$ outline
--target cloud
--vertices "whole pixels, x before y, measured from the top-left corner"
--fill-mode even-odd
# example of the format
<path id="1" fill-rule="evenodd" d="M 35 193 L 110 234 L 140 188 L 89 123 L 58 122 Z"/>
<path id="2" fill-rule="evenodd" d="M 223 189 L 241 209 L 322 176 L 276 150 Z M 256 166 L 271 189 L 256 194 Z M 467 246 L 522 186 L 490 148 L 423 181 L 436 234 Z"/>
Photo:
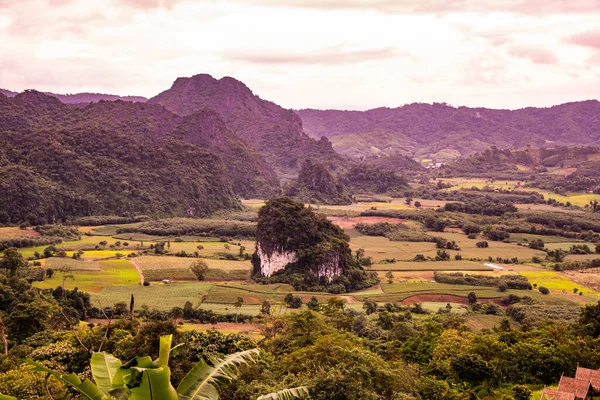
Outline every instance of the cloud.
<path id="1" fill-rule="evenodd" d="M 472 12 L 479 13 L 502 12 L 529 15 L 571 14 L 594 13 L 600 13 L 600 3 L 596 0 L 468 0 L 323 0 L 319 1 L 309 0 L 238 0 L 241 2 L 284 7 L 304 8 L 327 11 L 338 10 L 350 10 L 363 11 L 370 10 L 390 14 L 448 14 L 460 12 Z"/>
<path id="2" fill-rule="evenodd" d="M 559 63 L 559 58 L 551 51 L 545 48 L 540 46 L 524 45 L 516 45 L 512 46 L 508 49 L 509 54 L 515 57 L 519 58 L 528 59 L 537 64 L 545 64 L 550 65 Z"/>
<path id="3" fill-rule="evenodd" d="M 391 47 L 361 50 L 344 50 L 341 46 L 309 52 L 301 52 L 296 53 L 275 51 L 237 52 L 231 51 L 224 53 L 224 58 L 231 60 L 257 64 L 276 64 L 335 65 L 356 63 L 393 58 L 406 55 Z"/>
<path id="4" fill-rule="evenodd" d="M 596 31 L 592 31 L 582 32 L 571 36 L 568 40 L 569 43 L 584 47 L 587 47 L 600 50 L 600 30 Z"/>
<path id="5" fill-rule="evenodd" d="M 146 9 L 163 8 L 170 9 L 174 7 L 178 3 L 182 0 L 114 0 L 115 5 L 128 6 L 137 9 Z"/>

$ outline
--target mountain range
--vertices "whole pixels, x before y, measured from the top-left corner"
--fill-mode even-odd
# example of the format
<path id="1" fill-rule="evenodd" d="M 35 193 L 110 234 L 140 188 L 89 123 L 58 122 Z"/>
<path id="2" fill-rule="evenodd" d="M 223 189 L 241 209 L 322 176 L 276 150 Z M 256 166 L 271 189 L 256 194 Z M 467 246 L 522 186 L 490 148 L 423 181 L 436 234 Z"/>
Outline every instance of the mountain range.
<path id="1" fill-rule="evenodd" d="M 134 102 L 146 102 L 147 98 L 140 96 L 122 96 L 109 94 L 91 93 L 63 94 L 59 94 L 48 92 L 43 93 L 53 97 L 54 97 L 66 104 L 70 104 L 81 105 L 98 102 L 102 100 L 109 101 L 120 100 Z M 4 89 L 0 89 L 0 93 L 8 97 L 14 97 L 19 93 Z"/>
<path id="2" fill-rule="evenodd" d="M 354 175 L 364 176 L 373 167 L 404 171 L 422 168 L 414 159 L 430 158 L 440 160 L 470 155 L 488 148 L 551 147 L 558 145 L 600 145 L 600 103 L 594 100 L 565 104 L 545 109 L 533 108 L 512 111 L 448 106 L 444 104 L 413 104 L 397 108 L 380 108 L 367 111 L 290 110 L 256 96 L 244 83 L 229 77 L 218 79 L 206 74 L 176 79 L 170 88 L 152 98 L 87 93 L 60 95 L 29 90 L 21 94 L 0 89 L 0 203 L 6 205 L 0 212 L 0 223 L 65 221 L 73 217 L 102 214 L 149 214 L 160 216 L 207 215 L 217 210 L 240 208 L 239 198 L 268 198 L 281 193 L 281 184 L 296 179 L 301 168 L 308 161 L 324 168 L 337 179 L 350 182 L 363 182 Z M 377 180 L 395 182 L 394 176 L 384 174 Z M 360 159 L 371 165 L 354 168 Z"/>
<path id="3" fill-rule="evenodd" d="M 499 110 L 483 108 L 453 107 L 446 104 L 412 104 L 396 108 L 378 108 L 366 111 L 351 111 L 306 109 L 297 111 L 303 122 L 304 131 L 314 139 L 328 138 L 337 152 L 356 160 L 366 160 L 399 154 L 421 159 L 432 158 L 441 161 L 480 152 L 493 145 L 501 149 L 523 147 L 529 145 L 536 147 L 551 147 L 557 145 L 600 145 L 600 103 L 597 99 L 563 104 L 548 108 L 528 108 L 517 110 Z"/>

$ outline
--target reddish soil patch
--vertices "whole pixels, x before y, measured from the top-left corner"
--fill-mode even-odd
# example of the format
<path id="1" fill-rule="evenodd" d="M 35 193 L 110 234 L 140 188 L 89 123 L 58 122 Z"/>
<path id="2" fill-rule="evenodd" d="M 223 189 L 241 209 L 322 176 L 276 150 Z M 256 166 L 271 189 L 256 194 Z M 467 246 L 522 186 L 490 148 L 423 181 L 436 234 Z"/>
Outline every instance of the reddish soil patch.
<path id="1" fill-rule="evenodd" d="M 367 224 L 371 224 L 382 223 L 386 222 L 392 224 L 402 224 L 407 221 L 395 218 L 381 217 L 370 216 L 352 217 L 328 216 L 327 219 L 345 229 L 350 229 L 354 228 L 356 224 L 360 223 Z"/>
<path id="2" fill-rule="evenodd" d="M 262 303 L 260 298 L 259 297 L 249 296 L 242 296 L 244 301 L 244 303 L 258 304 Z"/>
<path id="3" fill-rule="evenodd" d="M 4 238 L 25 237 L 40 237 L 39 233 L 31 228 L 23 229 L 18 228 L 20 227 L 4 227 L 0 229 L 0 237 Z"/>
<path id="4" fill-rule="evenodd" d="M 441 302 L 452 303 L 469 304 L 468 299 L 465 297 L 455 295 L 447 294 L 421 294 L 408 297 L 402 300 L 401 304 L 408 305 L 416 303 L 429 302 Z M 495 303 L 501 305 L 501 298 L 479 298 L 477 302 L 490 303 Z"/>
<path id="5" fill-rule="evenodd" d="M 419 279 L 430 280 L 434 280 L 434 271 L 393 271 L 393 273 L 395 277 Z"/>

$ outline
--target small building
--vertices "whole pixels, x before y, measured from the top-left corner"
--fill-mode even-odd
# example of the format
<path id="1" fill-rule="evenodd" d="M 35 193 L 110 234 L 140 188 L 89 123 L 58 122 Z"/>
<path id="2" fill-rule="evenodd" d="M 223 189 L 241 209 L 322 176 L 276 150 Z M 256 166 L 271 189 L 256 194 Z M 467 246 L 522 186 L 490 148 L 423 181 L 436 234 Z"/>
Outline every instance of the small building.
<path id="1" fill-rule="evenodd" d="M 543 389 L 541 400 L 585 400 L 597 398 L 596 396 L 600 395 L 600 370 L 595 370 L 577 366 L 576 377 L 561 376 L 557 390 L 551 389 Z"/>

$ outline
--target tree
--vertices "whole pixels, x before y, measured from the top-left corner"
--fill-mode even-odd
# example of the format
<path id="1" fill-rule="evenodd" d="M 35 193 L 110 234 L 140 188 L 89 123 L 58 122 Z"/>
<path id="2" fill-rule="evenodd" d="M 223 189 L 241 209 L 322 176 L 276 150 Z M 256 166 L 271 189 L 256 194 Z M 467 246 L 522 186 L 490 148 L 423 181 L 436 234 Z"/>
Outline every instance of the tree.
<path id="1" fill-rule="evenodd" d="M 449 261 L 450 259 L 450 254 L 445 250 L 437 250 L 436 257 L 435 256 L 436 261 Z"/>
<path id="2" fill-rule="evenodd" d="M 476 293 L 474 292 L 469 292 L 467 296 L 469 303 L 470 304 L 474 304 L 476 303 L 478 299 Z"/>
<path id="3" fill-rule="evenodd" d="M 5 250 L 2 258 L 0 261 L 0 267 L 6 269 L 8 277 L 16 276 L 17 272 L 21 269 L 27 266 L 27 262 L 16 247 L 12 247 Z"/>
<path id="4" fill-rule="evenodd" d="M 295 296 L 291 293 L 288 293 L 284 298 L 284 302 L 286 303 L 289 308 L 300 308 L 302 305 L 302 300 L 299 296 Z"/>
<path id="5" fill-rule="evenodd" d="M 518 385 L 513 388 L 513 396 L 514 400 L 529 400 L 531 399 L 532 391 L 527 387 L 522 385 Z"/>
<path id="6" fill-rule="evenodd" d="M 307 307 L 311 310 L 314 311 L 318 311 L 320 308 L 319 302 L 317 298 L 314 296 L 313 296 L 310 301 L 306 303 Z"/>
<path id="7" fill-rule="evenodd" d="M 366 314 L 368 315 L 372 314 L 376 312 L 378 307 L 376 302 L 367 298 L 366 298 L 363 303 L 363 310 L 364 308 Z"/>
<path id="8" fill-rule="evenodd" d="M 203 260 L 196 260 L 191 266 L 190 268 L 191 270 L 197 278 L 199 280 L 204 280 L 206 275 L 209 270 L 208 264 Z"/>
<path id="9" fill-rule="evenodd" d="M 388 279 L 388 283 L 391 284 L 392 284 L 394 280 L 394 276 L 392 272 L 393 271 L 387 271 L 385 275 L 386 279 Z"/>
<path id="10" fill-rule="evenodd" d="M 579 320 L 579 324 L 583 327 L 586 333 L 594 337 L 600 337 L 600 301 L 596 304 L 589 304 L 584 307 L 581 312 Z"/>
<path id="11" fill-rule="evenodd" d="M 164 400 L 195 399 L 218 400 L 220 396 L 218 388 L 224 383 L 238 377 L 239 366 L 256 362 L 260 353 L 258 348 L 234 353 L 222 358 L 213 357 L 209 364 L 202 358 L 183 378 L 175 390 L 170 381 L 171 371 L 169 365 L 170 354 L 176 354 L 182 345 L 171 347 L 172 335 L 160 337 L 159 358 L 153 361 L 149 356 L 137 357 L 125 364 L 111 354 L 101 352 L 93 353 L 90 362 L 91 370 L 95 383 L 87 379 L 83 382 L 74 372 L 68 375 L 49 369 L 45 365 L 31 360 L 26 361 L 33 366 L 34 371 L 41 372 L 54 377 L 73 388 L 86 398 L 96 400 L 113 398 L 126 399 L 159 399 Z M 266 395 L 263 399 L 288 399 L 304 396 L 309 393 L 304 386 Z"/>
<path id="12" fill-rule="evenodd" d="M 261 308 L 260 313 L 264 315 L 270 315 L 271 313 L 271 305 L 269 301 L 268 300 L 264 300 L 261 306 Z"/>
<path id="13" fill-rule="evenodd" d="M 414 205 L 416 208 L 420 208 L 422 205 L 420 201 L 416 201 L 415 200 Z"/>
<path id="14" fill-rule="evenodd" d="M 549 289 L 547 289 L 547 288 L 543 286 L 540 286 L 539 285 L 538 290 L 541 294 L 546 295 L 550 293 Z"/>
<path id="15" fill-rule="evenodd" d="M 467 235 L 475 234 L 475 235 L 479 234 L 482 230 L 481 227 L 475 224 L 465 224 L 462 228 L 463 232 Z"/>
<path id="16" fill-rule="evenodd" d="M 413 200 L 411 197 L 407 197 L 405 200 L 406 205 L 410 206 L 412 204 Z"/>
<path id="17" fill-rule="evenodd" d="M 235 303 L 234 304 L 235 309 L 236 307 L 236 312 L 235 321 L 237 324 L 238 318 L 239 309 L 241 308 L 241 307 L 244 301 L 242 297 L 238 297 Z"/>

